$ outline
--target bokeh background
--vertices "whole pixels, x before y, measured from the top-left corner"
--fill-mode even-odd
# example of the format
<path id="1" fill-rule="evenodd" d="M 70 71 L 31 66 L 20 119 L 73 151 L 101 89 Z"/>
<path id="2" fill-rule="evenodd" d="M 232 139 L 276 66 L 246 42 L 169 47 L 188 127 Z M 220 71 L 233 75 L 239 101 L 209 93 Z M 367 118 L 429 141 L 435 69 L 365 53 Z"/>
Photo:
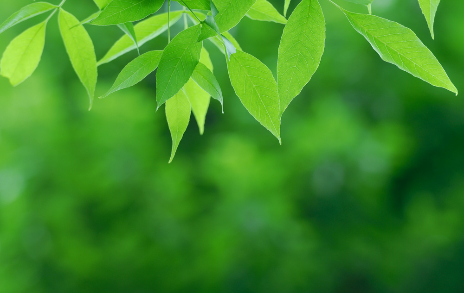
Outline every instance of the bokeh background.
<path id="1" fill-rule="evenodd" d="M 304 91 L 291 105 L 283 117 L 282 145 L 250 116 L 235 95 L 228 80 L 224 57 L 213 45 L 207 44 L 225 95 L 225 115 L 216 101 L 212 101 L 205 134 L 201 137 L 193 117 L 173 164 L 167 164 L 172 143 L 163 110 L 156 112 L 154 75 L 135 87 L 95 102 L 93 111 L 87 112 L 88 100 L 67 59 L 54 16 L 49 25 L 45 53 L 36 74 L 17 88 L 12 88 L 6 79 L 0 79 L 0 293 L 163 292 L 347 292 L 464 292 L 464 103 L 462 97 L 431 86 L 382 61 L 365 40 L 352 29 L 342 13 L 326 0 L 321 0 L 327 21 L 326 50 L 320 68 Z M 464 1 L 442 1 L 436 20 L 436 40 L 432 41 L 416 0 L 374 0 L 373 13 L 401 23 L 413 29 L 440 60 L 458 89 L 464 91 Z M 245 19 L 233 32 L 245 51 L 257 56 L 275 72 L 278 43 L 284 26 Z M 91 27 L 87 28 L 94 40 L 99 59 L 122 34 L 116 27 Z M 118 73 L 137 54 L 133 52 L 101 68 L 97 94 L 103 94 L 111 85 Z M 97 9 L 91 0 L 70 0 L 64 7 L 82 19 Z M 0 51 L 4 50 L 12 38 L 40 19 L 32 19 L 0 35 Z M 30 0 L 4 1 L 0 2 L 0 19 L 4 19 Z M 144 46 L 143 51 L 163 48 L 167 41 L 165 34 Z M 274 0 L 275 6 L 282 10 L 284 0 Z M 348 4 L 348 8 L 358 11 L 365 10 Z"/>

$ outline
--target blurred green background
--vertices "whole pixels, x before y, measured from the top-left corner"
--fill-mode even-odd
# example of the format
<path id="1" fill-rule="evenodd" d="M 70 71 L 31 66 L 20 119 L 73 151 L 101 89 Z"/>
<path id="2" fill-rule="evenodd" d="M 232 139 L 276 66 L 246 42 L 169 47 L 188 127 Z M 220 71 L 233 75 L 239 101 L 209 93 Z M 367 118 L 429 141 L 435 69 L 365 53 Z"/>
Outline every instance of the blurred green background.
<path id="1" fill-rule="evenodd" d="M 282 132 L 283 146 L 250 116 L 235 95 L 228 80 L 224 57 L 213 45 L 208 44 L 225 97 L 225 115 L 214 100 L 207 118 L 206 133 L 201 137 L 193 117 L 173 164 L 167 164 L 172 143 L 163 110 L 156 112 L 154 75 L 136 87 L 96 101 L 92 112 L 87 112 L 88 100 L 67 58 L 57 27 L 56 16 L 49 23 L 45 53 L 36 74 L 17 88 L 12 88 L 4 78 L 0 79 L 0 293 L 163 292 L 358 292 L 464 292 L 464 103 L 462 97 L 431 86 L 382 61 L 365 40 L 352 29 L 342 13 L 325 0 L 321 0 L 327 21 L 326 50 L 320 68 L 304 91 L 290 106 L 283 118 Z M 442 1 L 436 19 L 436 40 L 432 41 L 416 0 L 374 0 L 373 12 L 412 28 L 442 63 L 458 89 L 464 90 L 464 1 Z M 284 26 L 245 19 L 233 32 L 245 51 L 257 56 L 275 72 L 278 43 Z M 132 52 L 112 63 L 101 66 L 97 94 L 103 94 L 111 85 L 118 73 L 137 53 Z M 87 28 L 94 40 L 99 59 L 122 34 L 116 27 L 91 27 Z M 82 19 L 97 9 L 91 0 L 70 0 L 64 7 Z M 34 18 L 0 35 L 0 52 L 19 33 L 40 20 Z M 0 2 L 0 20 L 5 19 L 30 0 L 4 1 Z M 143 46 L 143 51 L 164 48 L 167 34 Z M 274 4 L 282 12 L 283 0 L 274 0 Z"/>

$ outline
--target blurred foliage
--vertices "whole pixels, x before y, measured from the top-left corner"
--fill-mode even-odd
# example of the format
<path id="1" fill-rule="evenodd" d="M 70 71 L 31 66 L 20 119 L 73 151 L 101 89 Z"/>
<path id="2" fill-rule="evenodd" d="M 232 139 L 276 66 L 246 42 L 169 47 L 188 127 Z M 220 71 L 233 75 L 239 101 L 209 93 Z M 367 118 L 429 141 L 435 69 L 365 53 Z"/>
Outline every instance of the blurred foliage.
<path id="1" fill-rule="evenodd" d="M 215 102 L 207 118 L 206 133 L 200 137 L 196 124 L 191 123 L 174 163 L 167 165 L 170 149 L 170 138 L 163 111 L 156 112 L 153 77 L 134 88 L 96 102 L 92 111 L 87 113 L 87 97 L 68 61 L 54 19 L 49 27 L 44 58 L 35 75 L 17 88 L 12 89 L 4 78 L 0 82 L 0 293 L 103 292 L 357 292 L 464 292 L 464 105 L 461 98 L 431 86 L 383 62 L 364 39 L 351 28 L 342 13 L 325 1 L 321 1 L 327 18 L 328 45 L 319 70 L 301 96 L 297 98 L 283 117 L 282 146 L 248 114 L 232 91 L 221 53 L 208 44 L 225 96 L 225 115 Z M 463 90 L 464 44 L 464 1 L 443 1 L 436 20 L 436 40 L 432 41 L 416 1 L 378 0 L 373 3 L 374 13 L 392 19 L 412 28 L 442 63 L 459 89 Z M 283 26 L 246 19 L 233 32 L 244 49 L 275 69 L 278 43 Z M 101 67 L 98 93 L 103 94 L 110 87 L 117 74 L 137 53 L 133 52 L 113 63 Z M 99 58 L 122 33 L 116 28 L 89 27 Z M 71 1 L 64 6 L 82 19 L 96 9 L 91 0 Z M 39 20 L 31 20 L 0 35 L 0 51 L 4 49 L 13 36 Z M 0 1 L 0 20 L 30 1 Z M 165 35 L 149 43 L 143 50 L 160 49 L 167 42 Z M 283 1 L 277 0 L 273 4 L 282 9 Z"/>

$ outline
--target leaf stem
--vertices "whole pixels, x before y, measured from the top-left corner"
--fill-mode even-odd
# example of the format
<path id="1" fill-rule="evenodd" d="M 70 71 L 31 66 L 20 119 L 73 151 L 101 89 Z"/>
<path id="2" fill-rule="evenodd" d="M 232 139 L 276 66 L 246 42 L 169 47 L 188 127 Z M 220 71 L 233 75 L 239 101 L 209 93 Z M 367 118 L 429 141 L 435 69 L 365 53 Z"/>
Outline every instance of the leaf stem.
<path id="1" fill-rule="evenodd" d="M 67 0 L 62 0 L 62 1 L 59 5 L 58 7 L 61 8 Z"/>
<path id="2" fill-rule="evenodd" d="M 170 8 L 171 0 L 168 0 L 168 44 L 169 44 L 171 39 L 170 34 Z"/>
<path id="3" fill-rule="evenodd" d="M 372 4 L 368 4 L 367 7 L 370 15 L 372 15 Z"/>

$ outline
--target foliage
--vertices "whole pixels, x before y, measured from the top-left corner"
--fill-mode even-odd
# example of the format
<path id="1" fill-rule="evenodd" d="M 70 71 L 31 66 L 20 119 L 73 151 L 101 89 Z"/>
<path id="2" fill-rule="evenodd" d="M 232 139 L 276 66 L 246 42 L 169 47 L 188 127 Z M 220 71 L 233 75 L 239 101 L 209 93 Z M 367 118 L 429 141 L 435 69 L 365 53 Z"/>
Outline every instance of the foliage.
<path id="1" fill-rule="evenodd" d="M 318 0 L 301 0 L 287 20 L 285 16 L 292 1 L 285 0 L 283 16 L 268 0 L 178 0 L 185 8 L 181 11 L 171 11 L 171 0 L 168 0 L 168 13 L 156 14 L 167 1 L 161 0 L 129 0 L 95 1 L 100 10 L 81 21 L 61 7 L 67 2 L 64 0 L 58 5 L 41 2 L 27 5 L 7 19 L 0 27 L 0 33 L 24 20 L 50 11 L 50 16 L 43 22 L 27 30 L 12 41 L 6 50 L 1 61 L 1 74 L 9 79 L 12 85 L 18 85 L 30 76 L 38 65 L 44 46 L 45 32 L 49 19 L 58 12 L 60 29 L 65 46 L 74 69 L 88 93 L 92 107 L 97 79 L 97 67 L 143 45 L 167 30 L 170 37 L 170 27 L 184 16 L 185 29 L 170 41 L 162 52 L 155 51 L 140 56 L 127 65 L 120 74 L 115 83 L 105 96 L 121 89 L 135 85 L 157 69 L 156 78 L 156 91 L 158 108 L 167 101 L 166 114 L 173 141 L 171 160 L 187 127 L 191 112 L 186 110 L 188 103 L 195 114 L 201 133 L 204 129 L 204 121 L 211 97 L 223 102 L 222 91 L 211 69 L 206 66 L 211 62 L 209 54 L 202 44 L 207 40 L 213 42 L 225 55 L 231 84 L 248 112 L 280 141 L 280 132 L 282 115 L 292 101 L 309 82 L 319 66 L 325 48 L 326 28 L 323 12 Z M 382 59 L 435 86 L 444 88 L 457 94 L 457 90 L 436 58 L 411 30 L 395 22 L 371 14 L 371 0 L 347 0 L 354 3 L 367 6 L 369 13 L 365 14 L 350 12 L 329 0 L 344 13 L 355 30 L 365 37 Z M 285 25 L 278 52 L 277 81 L 270 69 L 258 59 L 243 51 L 229 32 L 246 16 L 254 20 L 275 22 Z M 126 35 L 114 44 L 103 59 L 97 62 L 93 42 L 83 25 L 111 26 L 116 24 Z M 418 1 L 426 19 L 433 38 L 433 24 L 439 1 Z M 189 27 L 188 17 L 193 25 Z"/>

